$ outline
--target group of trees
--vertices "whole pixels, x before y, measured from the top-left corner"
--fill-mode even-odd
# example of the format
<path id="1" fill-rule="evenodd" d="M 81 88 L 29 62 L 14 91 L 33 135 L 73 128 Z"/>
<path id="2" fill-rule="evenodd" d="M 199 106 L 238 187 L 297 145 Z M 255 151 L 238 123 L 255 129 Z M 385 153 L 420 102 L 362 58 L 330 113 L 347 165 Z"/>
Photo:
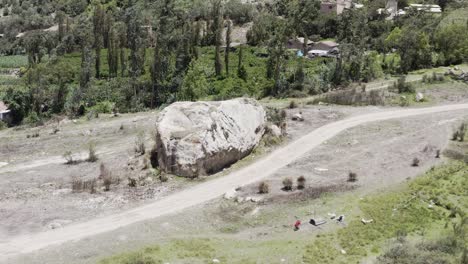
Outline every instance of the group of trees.
<path id="1" fill-rule="evenodd" d="M 220 92 L 219 86 L 228 86 L 223 93 L 229 97 L 256 90 L 261 92 L 255 94 L 279 96 L 297 93 L 316 93 L 326 91 L 332 86 L 345 85 L 349 82 L 366 82 L 389 73 L 404 73 L 419 68 L 460 63 L 468 58 L 468 23 L 457 23 L 439 26 L 442 18 L 420 12 L 412 12 L 393 21 L 386 19 L 387 14 L 379 14 L 376 9 L 384 6 L 384 1 L 371 1 L 364 8 L 345 10 L 342 15 L 320 14 L 320 0 L 276 0 L 271 4 L 245 4 L 238 0 L 167 0 L 151 1 L 139 0 L 97 1 L 90 3 L 86 1 L 50 0 L 2 0 L 1 5 L 11 11 L 7 18 L 0 21 L 0 33 L 6 33 L 0 53 L 9 54 L 24 51 L 29 57 L 29 66 L 24 77 L 25 82 L 24 93 L 9 92 L 7 98 L 25 97 L 23 103 L 30 103 L 20 112 L 55 113 L 67 112 L 74 114 L 81 113 L 83 108 L 106 100 L 115 102 L 119 111 L 136 111 L 148 107 L 155 107 L 178 100 L 194 100 Z M 304 37 L 304 43 L 332 37 L 340 44 L 340 57 L 333 59 L 323 59 L 314 71 L 307 70 L 308 60 L 297 57 L 286 49 L 286 42 L 297 37 Z M 247 33 L 247 44 L 264 50 L 255 62 L 245 63 L 244 48 L 240 47 L 232 54 L 231 35 L 235 27 L 249 22 L 253 23 Z M 259 63 L 264 63 L 264 71 L 249 74 L 249 69 Z M 444 9 L 448 10 L 459 2 L 444 0 Z M 54 25 L 58 26 L 57 32 L 41 30 Z M 212 59 L 211 65 L 203 64 L 207 55 Z M 18 32 L 26 32 L 22 38 L 15 38 Z M 70 58 L 81 58 L 70 64 Z"/>

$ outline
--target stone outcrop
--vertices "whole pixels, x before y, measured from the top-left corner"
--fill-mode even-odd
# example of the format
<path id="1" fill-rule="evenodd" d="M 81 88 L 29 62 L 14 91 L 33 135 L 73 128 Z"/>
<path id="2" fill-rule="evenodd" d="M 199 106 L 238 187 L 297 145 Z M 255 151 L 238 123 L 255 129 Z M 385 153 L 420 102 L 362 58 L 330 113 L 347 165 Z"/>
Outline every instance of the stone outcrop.
<path id="1" fill-rule="evenodd" d="M 266 114 L 262 106 L 253 99 L 241 98 L 227 101 L 215 102 L 177 102 L 164 109 L 160 114 L 157 125 L 156 153 L 152 160 L 157 160 L 158 165 L 162 171 L 186 177 L 195 177 L 215 173 L 223 169 L 248 155 L 259 143 L 265 130 Z"/>

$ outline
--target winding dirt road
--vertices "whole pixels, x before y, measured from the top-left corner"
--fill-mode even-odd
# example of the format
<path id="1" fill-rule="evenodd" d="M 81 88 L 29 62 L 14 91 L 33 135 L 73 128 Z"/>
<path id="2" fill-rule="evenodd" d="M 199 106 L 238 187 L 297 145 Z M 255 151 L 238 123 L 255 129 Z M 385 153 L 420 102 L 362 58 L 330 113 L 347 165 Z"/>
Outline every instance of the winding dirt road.
<path id="1" fill-rule="evenodd" d="M 361 115 L 326 125 L 315 130 L 301 138 L 273 152 L 255 163 L 222 177 L 203 183 L 147 205 L 113 215 L 45 232 L 16 237 L 5 243 L 0 243 L 0 260 L 6 260 L 11 257 L 32 252 L 47 247 L 81 239 L 120 228 L 137 222 L 175 213 L 189 207 L 212 200 L 237 187 L 259 181 L 271 175 L 276 171 L 294 161 L 322 143 L 335 136 L 346 129 L 370 122 L 450 111 L 465 111 L 468 115 L 468 104 L 459 104 L 425 108 L 397 110 Z"/>

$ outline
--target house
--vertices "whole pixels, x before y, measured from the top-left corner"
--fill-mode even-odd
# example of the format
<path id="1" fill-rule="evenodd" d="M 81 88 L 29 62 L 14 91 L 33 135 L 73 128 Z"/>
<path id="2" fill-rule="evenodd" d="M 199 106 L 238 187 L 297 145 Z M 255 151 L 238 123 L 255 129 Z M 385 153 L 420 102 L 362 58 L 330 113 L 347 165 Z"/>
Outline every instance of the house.
<path id="1" fill-rule="evenodd" d="M 442 10 L 440 6 L 439 5 L 423 4 L 410 4 L 406 9 L 410 10 L 414 10 L 421 11 L 429 13 L 438 14 L 442 13 Z"/>
<path id="2" fill-rule="evenodd" d="M 304 46 L 305 38 L 301 37 L 298 37 L 294 39 L 290 39 L 287 44 L 287 48 L 290 49 L 303 50 L 304 48 Z M 314 43 L 313 41 L 308 40 L 307 43 L 307 50 L 309 50 Z"/>
<path id="3" fill-rule="evenodd" d="M 8 106 L 2 101 L 0 101 L 0 121 L 2 121 L 6 123 L 10 123 L 11 121 L 11 112 L 12 111 L 8 110 Z"/>
<path id="4" fill-rule="evenodd" d="M 321 5 L 320 12 L 324 14 L 334 14 L 338 15 L 342 14 L 345 9 L 349 9 L 353 7 L 353 3 L 352 0 L 325 0 L 321 2 Z"/>
<path id="5" fill-rule="evenodd" d="M 339 44 L 333 41 L 321 41 L 319 42 L 318 42 L 313 45 L 311 50 L 307 54 L 309 58 L 320 57 L 338 57 L 339 55 L 339 47 L 338 49 Z"/>

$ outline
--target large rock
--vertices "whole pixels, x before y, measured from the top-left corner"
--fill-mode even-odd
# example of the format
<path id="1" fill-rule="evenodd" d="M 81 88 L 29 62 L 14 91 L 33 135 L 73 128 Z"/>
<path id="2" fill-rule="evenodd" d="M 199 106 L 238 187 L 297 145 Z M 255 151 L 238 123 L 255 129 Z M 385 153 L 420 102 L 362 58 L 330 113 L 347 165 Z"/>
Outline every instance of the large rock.
<path id="1" fill-rule="evenodd" d="M 157 160 L 159 167 L 165 172 L 188 177 L 210 174 L 217 172 L 248 155 L 259 142 L 263 136 L 266 119 L 265 111 L 259 103 L 252 99 L 241 98 L 227 101 L 215 102 L 177 102 L 164 109 L 159 116 L 157 126 Z"/>

